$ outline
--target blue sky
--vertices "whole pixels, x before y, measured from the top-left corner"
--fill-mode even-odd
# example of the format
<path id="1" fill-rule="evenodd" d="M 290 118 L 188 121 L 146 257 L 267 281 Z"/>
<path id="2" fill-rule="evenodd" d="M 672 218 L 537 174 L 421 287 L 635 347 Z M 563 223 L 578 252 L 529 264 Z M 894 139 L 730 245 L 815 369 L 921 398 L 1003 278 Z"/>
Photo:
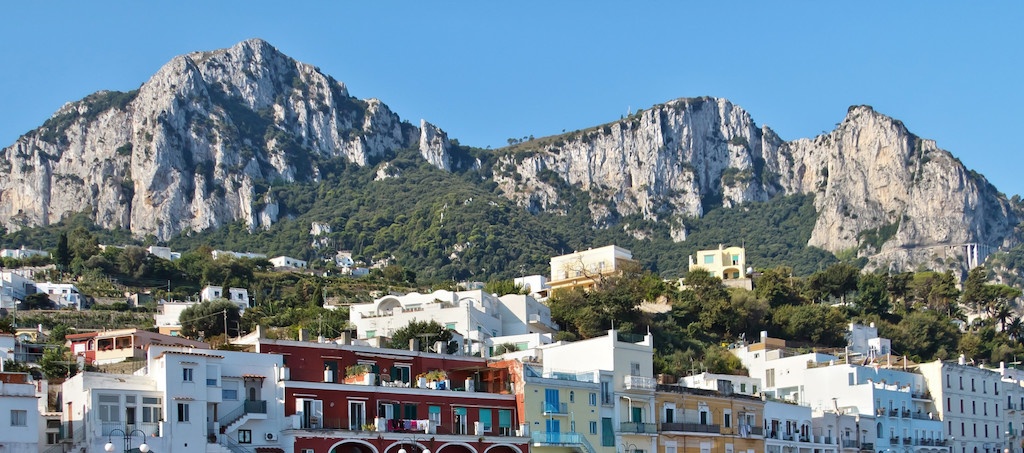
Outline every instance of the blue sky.
<path id="1" fill-rule="evenodd" d="M 499 147 L 510 137 L 549 135 L 614 120 L 628 111 L 680 97 L 708 95 L 727 98 L 746 109 L 758 124 L 767 124 L 785 139 L 809 137 L 831 130 L 853 104 L 865 104 L 903 121 L 912 132 L 936 141 L 1007 194 L 1024 194 L 1024 150 L 1017 135 L 1024 123 L 1024 26 L 1024 2 L 706 2 L 698 6 L 685 2 L 526 1 L 372 2 L 239 1 L 113 2 L 7 2 L 0 23 L 0 147 L 39 125 L 64 103 L 102 89 L 133 90 L 176 54 L 227 47 L 247 38 L 261 37 L 288 54 L 345 82 L 354 96 L 380 98 L 402 117 L 415 123 L 423 117 L 466 145 Z"/>

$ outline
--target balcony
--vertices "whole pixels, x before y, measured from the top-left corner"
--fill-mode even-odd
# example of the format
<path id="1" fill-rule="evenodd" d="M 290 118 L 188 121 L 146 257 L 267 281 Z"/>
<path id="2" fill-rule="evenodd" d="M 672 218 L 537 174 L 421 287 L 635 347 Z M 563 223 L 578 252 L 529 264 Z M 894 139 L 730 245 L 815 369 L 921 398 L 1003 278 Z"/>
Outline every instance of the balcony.
<path id="1" fill-rule="evenodd" d="M 852 439 L 843 439 L 842 442 L 842 448 L 859 449 L 860 447 L 860 442 L 856 440 Z"/>
<path id="2" fill-rule="evenodd" d="M 890 437 L 889 439 L 889 443 L 892 445 L 896 445 L 899 444 L 900 440 L 898 437 Z"/>
<path id="3" fill-rule="evenodd" d="M 910 437 L 906 437 L 902 439 L 903 446 L 904 445 L 912 445 L 912 443 L 913 439 Z"/>
<path id="4" fill-rule="evenodd" d="M 750 435 L 759 436 L 764 436 L 764 428 L 760 426 L 751 426 L 749 429 Z"/>
<path id="5" fill-rule="evenodd" d="M 544 415 L 568 415 L 567 403 L 551 402 L 545 401 L 542 405 L 542 410 Z"/>
<path id="6" fill-rule="evenodd" d="M 531 443 L 535 446 L 547 446 L 576 447 L 585 452 L 593 452 L 595 449 L 584 436 L 578 433 L 544 432 L 533 432 L 531 435 Z"/>
<path id="7" fill-rule="evenodd" d="M 861 444 L 861 451 L 873 452 L 874 450 L 874 444 L 872 443 L 865 442 Z"/>
<path id="8" fill-rule="evenodd" d="M 909 410 L 903 410 L 901 413 L 902 418 L 911 418 L 911 411 Z"/>
<path id="9" fill-rule="evenodd" d="M 899 410 L 897 409 L 890 409 L 888 412 L 888 416 L 891 417 L 898 417 L 899 415 Z"/>
<path id="10" fill-rule="evenodd" d="M 638 376 L 634 375 L 627 375 L 624 379 L 624 386 L 625 390 L 646 390 L 653 391 L 657 387 L 657 383 L 655 379 L 651 377 Z"/>
<path id="11" fill-rule="evenodd" d="M 662 423 L 662 431 L 688 432 L 691 433 L 705 433 L 720 434 L 721 430 L 719 425 L 692 423 Z"/>
<path id="12" fill-rule="evenodd" d="M 653 423 L 631 422 L 624 422 L 621 423 L 619 432 L 623 434 L 657 434 L 657 425 Z"/>

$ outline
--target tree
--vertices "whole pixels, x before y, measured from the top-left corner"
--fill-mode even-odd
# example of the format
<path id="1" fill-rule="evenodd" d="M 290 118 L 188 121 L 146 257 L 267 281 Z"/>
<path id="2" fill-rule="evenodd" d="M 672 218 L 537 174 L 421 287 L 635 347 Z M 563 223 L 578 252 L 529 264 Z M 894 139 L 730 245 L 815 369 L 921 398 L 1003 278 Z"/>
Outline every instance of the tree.
<path id="1" fill-rule="evenodd" d="M 881 274 L 862 274 L 857 285 L 858 293 L 856 303 L 862 314 L 870 314 L 885 315 L 889 312 L 890 306 L 889 294 L 886 287 L 886 278 Z"/>
<path id="2" fill-rule="evenodd" d="M 230 325 L 240 321 L 239 310 L 238 306 L 231 302 L 223 299 L 218 299 L 204 302 L 185 309 L 179 317 L 182 327 L 182 335 L 189 337 L 201 337 L 205 338 L 225 334 L 225 326 Z"/>
<path id="3" fill-rule="evenodd" d="M 79 372 L 77 363 L 66 346 L 61 345 L 59 346 L 47 348 L 40 359 L 40 365 L 45 376 L 50 379 L 70 378 Z"/>
<path id="4" fill-rule="evenodd" d="M 35 293 L 25 297 L 23 304 L 27 310 L 46 310 L 53 309 L 55 305 L 53 301 L 44 293 Z"/>
<path id="5" fill-rule="evenodd" d="M 792 269 L 788 267 L 780 266 L 775 268 L 764 270 L 761 276 L 756 280 L 754 289 L 758 297 L 768 302 L 771 307 L 778 307 L 784 305 L 793 305 L 802 303 L 802 298 L 792 285 Z"/>
<path id="6" fill-rule="evenodd" d="M 845 344 L 846 318 L 840 310 L 834 307 L 820 304 L 809 304 L 797 306 L 785 306 L 775 310 L 773 314 L 773 323 L 782 334 L 783 338 L 837 347 Z"/>
<path id="7" fill-rule="evenodd" d="M 393 334 L 388 346 L 390 349 L 408 349 L 410 345 L 410 340 L 415 339 L 419 340 L 419 346 L 418 350 L 425 352 L 431 351 L 435 343 L 440 341 L 445 343 L 447 352 L 448 344 L 452 339 L 452 332 L 434 320 L 426 321 L 420 321 L 414 320 L 409 322 L 406 326 L 396 330 Z"/>
<path id="8" fill-rule="evenodd" d="M 491 294 L 496 294 L 500 296 L 511 294 L 525 294 L 523 286 L 515 284 L 513 279 L 504 279 L 502 280 L 491 280 L 486 283 L 484 287 L 484 291 Z"/>
<path id="9" fill-rule="evenodd" d="M 54 256 L 57 265 L 63 270 L 68 269 L 71 263 L 72 258 L 68 243 L 68 237 L 65 232 L 61 232 L 58 241 L 57 247 Z"/>
<path id="10" fill-rule="evenodd" d="M 837 263 L 827 268 L 823 271 L 815 273 L 808 280 L 808 289 L 813 300 L 822 300 L 825 296 L 829 296 L 841 299 L 845 304 L 845 295 L 849 292 L 857 288 L 858 279 L 860 275 L 859 269 L 846 263 Z"/>
<path id="11" fill-rule="evenodd" d="M 5 316 L 0 319 L 0 333 L 12 334 L 16 334 L 16 328 L 13 323 L 12 316 Z"/>

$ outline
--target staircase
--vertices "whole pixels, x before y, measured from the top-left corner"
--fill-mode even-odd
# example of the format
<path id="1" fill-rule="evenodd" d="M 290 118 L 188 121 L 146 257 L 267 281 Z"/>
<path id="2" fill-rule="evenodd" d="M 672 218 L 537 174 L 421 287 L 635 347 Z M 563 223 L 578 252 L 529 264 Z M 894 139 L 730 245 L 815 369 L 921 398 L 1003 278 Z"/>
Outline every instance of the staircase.
<path id="1" fill-rule="evenodd" d="M 256 419 L 267 419 L 267 402 L 264 400 L 245 400 L 242 405 L 218 420 L 222 433 L 229 433 L 235 431 L 249 420 Z"/>

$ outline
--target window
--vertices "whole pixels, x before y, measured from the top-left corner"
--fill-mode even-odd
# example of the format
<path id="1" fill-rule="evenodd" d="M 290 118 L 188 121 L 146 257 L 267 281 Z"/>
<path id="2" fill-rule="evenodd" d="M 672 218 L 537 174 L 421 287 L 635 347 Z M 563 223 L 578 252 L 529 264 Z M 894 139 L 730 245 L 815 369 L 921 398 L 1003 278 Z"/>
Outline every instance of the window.
<path id="1" fill-rule="evenodd" d="M 207 386 L 216 387 L 218 382 L 216 378 L 207 378 L 206 380 L 206 384 Z"/>
<path id="2" fill-rule="evenodd" d="M 714 264 L 714 255 L 708 254 L 709 255 L 705 255 L 703 260 L 704 262 L 704 264 Z"/>
<path id="3" fill-rule="evenodd" d="M 376 331 L 374 330 L 366 330 L 365 334 L 366 338 L 371 339 L 376 337 Z"/>
<path id="4" fill-rule="evenodd" d="M 631 374 L 635 376 L 636 375 L 640 375 L 640 363 L 638 362 L 631 362 Z"/>
<path id="5" fill-rule="evenodd" d="M 746 383 L 740 383 L 740 392 L 742 393 L 746 393 Z"/>
<path id="6" fill-rule="evenodd" d="M 510 436 L 512 433 L 511 426 L 512 428 L 511 418 L 512 420 L 512 411 L 505 409 L 498 409 L 499 434 L 505 436 Z"/>
<path id="7" fill-rule="evenodd" d="M 436 426 L 440 425 L 441 419 L 440 406 L 428 406 L 428 419 Z"/>
<path id="8" fill-rule="evenodd" d="M 10 410 L 11 422 L 11 426 L 27 426 L 27 410 Z"/>
<path id="9" fill-rule="evenodd" d="M 187 368 L 182 368 L 182 378 L 184 382 L 193 382 L 193 375 L 194 371 L 193 368 L 191 368 L 185 367 Z"/>
<path id="10" fill-rule="evenodd" d="M 230 401 L 238 399 L 238 389 L 222 389 L 222 399 Z"/>
<path id="11" fill-rule="evenodd" d="M 597 394 L 593 392 L 592 391 L 589 395 L 589 403 L 592 407 L 597 405 Z"/>
<path id="12" fill-rule="evenodd" d="M 774 367 L 765 371 L 766 376 L 765 383 L 766 387 L 772 388 L 775 387 L 775 372 Z"/>
<path id="13" fill-rule="evenodd" d="M 570 403 L 574 403 L 575 401 L 574 395 L 574 391 L 570 391 L 569 394 L 569 401 Z"/>
<path id="14" fill-rule="evenodd" d="M 946 388 L 950 388 L 951 384 L 950 379 L 950 375 L 948 374 L 946 374 Z"/>
<path id="15" fill-rule="evenodd" d="M 161 411 L 162 411 L 161 402 L 161 398 L 153 397 L 143 397 L 142 400 L 143 405 L 142 414 L 142 423 L 156 423 L 162 420 Z"/>
<path id="16" fill-rule="evenodd" d="M 238 439 L 238 443 L 243 444 L 248 444 L 252 443 L 252 431 L 247 429 L 239 429 L 237 439 Z"/>
<path id="17" fill-rule="evenodd" d="M 732 415 L 730 410 L 726 410 L 724 413 L 723 418 L 723 423 L 724 427 L 729 428 L 731 428 L 732 424 Z"/>
<path id="18" fill-rule="evenodd" d="M 188 403 L 177 403 L 177 422 L 190 422 L 190 417 L 189 412 L 190 406 Z"/>
<path id="19" fill-rule="evenodd" d="M 99 417 L 102 422 L 120 422 L 120 413 L 121 413 L 118 395 L 99 395 Z"/>
<path id="20" fill-rule="evenodd" d="M 492 414 L 491 409 L 479 409 L 478 415 L 480 424 L 482 425 L 483 432 L 492 432 Z"/>
<path id="21" fill-rule="evenodd" d="M 365 418 L 365 402 L 361 401 L 349 401 L 349 429 L 357 431 L 362 430 Z"/>
<path id="22" fill-rule="evenodd" d="M 590 421 L 589 424 L 589 433 L 592 434 L 596 435 L 597 433 L 597 422 L 595 421 Z"/>

